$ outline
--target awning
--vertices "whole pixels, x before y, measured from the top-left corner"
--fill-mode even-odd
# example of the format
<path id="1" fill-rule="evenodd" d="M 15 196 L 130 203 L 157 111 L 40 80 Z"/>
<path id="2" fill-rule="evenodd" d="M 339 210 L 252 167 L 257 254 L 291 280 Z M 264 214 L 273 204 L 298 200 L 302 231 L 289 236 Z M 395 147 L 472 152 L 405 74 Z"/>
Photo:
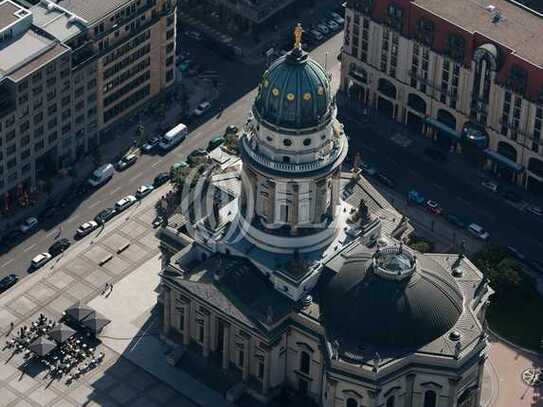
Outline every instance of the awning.
<path id="1" fill-rule="evenodd" d="M 512 169 L 517 172 L 519 172 L 523 171 L 524 167 L 523 166 L 508 158 L 502 155 L 495 151 L 488 149 L 487 149 L 483 151 L 485 152 L 485 153 L 489 158 L 494 160 L 501 164 L 502 164 Z"/>
<path id="2" fill-rule="evenodd" d="M 79 303 L 81 302 L 78 302 L 66 309 L 65 314 L 71 318 L 77 321 L 82 321 L 82 320 L 95 312 L 92 308 L 82 304 Z"/>
<path id="3" fill-rule="evenodd" d="M 62 323 L 59 323 L 48 332 L 48 336 L 52 339 L 59 343 L 63 343 L 71 337 L 76 334 L 76 331 Z"/>
<path id="4" fill-rule="evenodd" d="M 104 316 L 97 312 L 93 313 L 81 321 L 83 325 L 91 330 L 94 334 L 101 332 L 101 330 L 111 322 L 111 321 Z"/>
<path id="5" fill-rule="evenodd" d="M 437 120 L 430 118 L 426 118 L 425 121 L 427 124 L 440 130 L 446 135 L 450 137 L 455 141 L 459 141 L 461 137 L 460 136 L 456 131 L 443 123 Z"/>
<path id="6" fill-rule="evenodd" d="M 45 356 L 55 349 L 58 345 L 56 343 L 42 336 L 31 343 L 28 349 L 39 356 Z"/>

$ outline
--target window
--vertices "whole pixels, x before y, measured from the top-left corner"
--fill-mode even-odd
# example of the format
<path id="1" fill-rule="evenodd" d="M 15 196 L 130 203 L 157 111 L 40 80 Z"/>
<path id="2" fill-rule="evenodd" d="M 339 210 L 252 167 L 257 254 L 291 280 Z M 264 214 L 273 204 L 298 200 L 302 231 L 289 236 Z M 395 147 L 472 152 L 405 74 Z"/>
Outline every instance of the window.
<path id="1" fill-rule="evenodd" d="M 303 351 L 302 351 L 300 355 L 300 371 L 306 374 L 310 374 L 310 356 L 307 352 Z"/>
<path id="2" fill-rule="evenodd" d="M 358 407 L 358 401 L 353 398 L 348 398 L 346 401 L 346 407 Z M 386 406 L 388 407 L 388 405 Z"/>
<path id="3" fill-rule="evenodd" d="M 257 377 L 262 380 L 264 376 L 264 364 L 263 362 L 259 362 L 258 365 L 257 373 Z"/>
<path id="4" fill-rule="evenodd" d="M 239 350 L 238 357 L 238 366 L 243 369 L 245 357 L 244 352 L 243 350 Z"/>
<path id="5" fill-rule="evenodd" d="M 386 407 L 395 407 L 395 396 L 391 396 L 387 399 L 386 403 Z"/>
<path id="6" fill-rule="evenodd" d="M 288 147 L 292 145 L 292 141 L 289 139 L 284 139 L 283 142 L 284 146 Z"/>
<path id="7" fill-rule="evenodd" d="M 168 82 L 172 80 L 173 80 L 173 74 L 174 76 L 173 71 L 174 73 L 173 69 L 172 69 L 168 71 L 166 75 L 166 81 Z"/>
<path id="8" fill-rule="evenodd" d="M 51 115 L 57 112 L 57 105 L 56 103 L 51 105 L 48 108 L 48 114 Z"/>
<path id="9" fill-rule="evenodd" d="M 44 113 L 40 112 L 36 114 L 35 114 L 33 119 L 34 123 L 35 124 L 36 124 L 40 123 L 43 119 L 43 114 Z"/>
<path id="10" fill-rule="evenodd" d="M 203 343 L 204 339 L 204 327 L 203 325 L 199 325 L 198 328 L 198 341 L 201 343 Z"/>
<path id="11" fill-rule="evenodd" d="M 50 143 L 51 143 L 55 142 L 58 138 L 58 133 L 55 131 L 49 135 L 48 139 Z"/>
<path id="12" fill-rule="evenodd" d="M 9 146 L 8 147 L 6 151 L 6 153 L 8 156 L 14 154 L 16 150 L 16 146 L 17 145 L 13 144 Z"/>
<path id="13" fill-rule="evenodd" d="M 20 132 L 24 132 L 28 130 L 29 128 L 29 123 L 30 122 L 27 121 L 23 122 L 20 126 Z"/>
<path id="14" fill-rule="evenodd" d="M 24 160 L 28 158 L 29 156 L 30 158 L 30 150 L 26 150 L 21 153 L 21 160 Z"/>
<path id="15" fill-rule="evenodd" d="M 437 397 L 435 392 L 430 390 L 428 391 L 426 391 L 424 395 L 424 402 L 423 407 L 436 407 Z"/>

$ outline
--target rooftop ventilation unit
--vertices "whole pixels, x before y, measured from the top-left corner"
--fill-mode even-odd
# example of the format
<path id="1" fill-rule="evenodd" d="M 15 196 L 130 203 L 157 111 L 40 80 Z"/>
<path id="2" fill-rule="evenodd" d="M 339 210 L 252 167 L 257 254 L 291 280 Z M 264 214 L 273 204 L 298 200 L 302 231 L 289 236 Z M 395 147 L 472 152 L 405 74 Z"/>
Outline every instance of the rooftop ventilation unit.
<path id="1" fill-rule="evenodd" d="M 503 19 L 502 14 L 498 11 L 497 10 L 492 19 L 492 21 L 495 25 Z"/>
<path id="2" fill-rule="evenodd" d="M 494 12 L 496 8 L 494 5 L 488 5 L 486 8 L 486 10 L 490 12 Z"/>

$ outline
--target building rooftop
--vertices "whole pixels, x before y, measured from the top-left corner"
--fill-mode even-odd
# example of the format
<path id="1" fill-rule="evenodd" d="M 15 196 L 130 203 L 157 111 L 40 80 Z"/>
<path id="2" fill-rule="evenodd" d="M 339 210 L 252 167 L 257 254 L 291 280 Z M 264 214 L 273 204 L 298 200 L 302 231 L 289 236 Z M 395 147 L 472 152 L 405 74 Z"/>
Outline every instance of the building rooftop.
<path id="1" fill-rule="evenodd" d="M 27 10 L 13 2 L 9 0 L 0 1 L 0 32 L 7 28 L 30 13 Z"/>
<path id="2" fill-rule="evenodd" d="M 90 1 L 86 0 L 60 0 L 54 1 L 50 0 L 46 0 L 59 6 L 63 9 L 79 17 L 84 20 L 88 26 L 102 19 L 109 14 L 120 8 L 132 0 L 94 0 Z"/>
<path id="3" fill-rule="evenodd" d="M 5 76 L 9 76 L 12 80 L 16 81 L 21 79 L 41 66 L 49 62 L 68 50 L 65 46 L 50 40 L 32 30 L 29 30 L 21 37 L 4 48 L 0 50 L 0 75 Z"/>
<path id="4" fill-rule="evenodd" d="M 60 10 L 48 10 L 47 6 L 42 3 L 39 3 L 34 6 L 31 9 L 33 16 L 33 24 L 59 40 L 60 41 L 66 41 L 80 33 L 83 29 L 82 23 L 73 23 L 70 15 Z"/>
<path id="5" fill-rule="evenodd" d="M 543 34 L 543 16 L 529 9 L 506 0 L 456 0 L 452 1 L 432 0 L 415 0 L 414 4 L 470 32 L 477 32 L 510 48 L 519 56 L 539 66 L 543 66 L 543 53 L 537 45 Z M 497 22 L 496 13 L 500 16 Z"/>

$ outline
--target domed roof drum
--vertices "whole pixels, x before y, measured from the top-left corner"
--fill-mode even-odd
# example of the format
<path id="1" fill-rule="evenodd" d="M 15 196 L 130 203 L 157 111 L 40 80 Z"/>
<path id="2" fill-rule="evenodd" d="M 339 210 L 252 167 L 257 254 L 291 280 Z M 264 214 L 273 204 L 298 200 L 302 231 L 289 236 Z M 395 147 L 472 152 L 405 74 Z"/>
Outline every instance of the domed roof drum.
<path id="1" fill-rule="evenodd" d="M 286 128 L 300 129 L 318 126 L 328 122 L 331 117 L 331 89 L 328 75 L 322 66 L 312 59 L 300 47 L 295 47 L 292 51 L 275 61 L 263 75 L 255 102 L 255 109 L 259 118 L 273 125 Z"/>
<path id="2" fill-rule="evenodd" d="M 377 251 L 373 256 L 369 252 L 349 257 L 338 274 L 334 276 L 324 290 L 322 300 L 325 326 L 331 328 L 331 334 L 345 343 L 357 347 L 366 345 L 381 347 L 418 348 L 431 342 L 451 329 L 455 324 L 463 310 L 463 296 L 453 277 L 437 263 L 423 255 L 417 258 L 411 253 L 401 247 L 389 247 Z"/>

